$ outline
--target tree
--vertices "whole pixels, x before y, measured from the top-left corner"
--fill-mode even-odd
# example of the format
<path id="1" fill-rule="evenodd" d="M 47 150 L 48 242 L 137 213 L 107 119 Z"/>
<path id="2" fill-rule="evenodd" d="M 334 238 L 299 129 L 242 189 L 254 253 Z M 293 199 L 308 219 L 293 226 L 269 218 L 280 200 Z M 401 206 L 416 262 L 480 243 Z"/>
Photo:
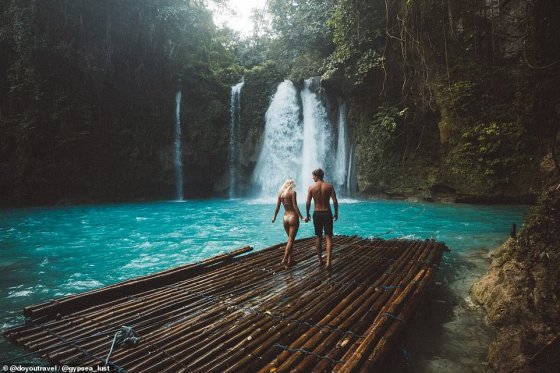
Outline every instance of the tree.
<path id="1" fill-rule="evenodd" d="M 296 79 L 319 75 L 323 60 L 333 51 L 332 35 L 331 31 L 327 25 L 327 21 L 333 12 L 333 1 L 315 0 L 291 1 L 281 0 L 270 0 L 267 9 L 271 16 L 272 39 L 270 46 L 270 58 L 276 61 L 281 65 L 286 66 L 287 74 Z"/>

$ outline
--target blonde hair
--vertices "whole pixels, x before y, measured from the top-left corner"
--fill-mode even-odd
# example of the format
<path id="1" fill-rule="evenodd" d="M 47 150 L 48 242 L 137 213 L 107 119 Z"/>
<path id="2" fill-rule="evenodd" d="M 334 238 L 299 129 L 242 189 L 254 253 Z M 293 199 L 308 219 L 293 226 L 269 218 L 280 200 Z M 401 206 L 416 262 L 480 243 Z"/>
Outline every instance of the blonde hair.
<path id="1" fill-rule="evenodd" d="M 296 184 L 294 180 L 290 178 L 284 182 L 279 191 L 280 197 L 283 198 L 286 196 L 289 191 L 294 190 L 295 190 L 296 186 Z"/>

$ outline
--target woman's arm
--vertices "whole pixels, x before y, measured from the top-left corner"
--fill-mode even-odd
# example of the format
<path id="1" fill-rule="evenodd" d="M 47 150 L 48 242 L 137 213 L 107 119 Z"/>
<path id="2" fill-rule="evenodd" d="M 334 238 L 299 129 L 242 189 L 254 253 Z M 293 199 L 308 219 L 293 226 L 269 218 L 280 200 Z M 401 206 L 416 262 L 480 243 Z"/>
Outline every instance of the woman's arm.
<path id="1" fill-rule="evenodd" d="M 280 208 L 281 200 L 280 195 L 278 195 L 277 202 L 275 209 L 274 215 L 272 221 L 273 224 L 275 221 Z"/>

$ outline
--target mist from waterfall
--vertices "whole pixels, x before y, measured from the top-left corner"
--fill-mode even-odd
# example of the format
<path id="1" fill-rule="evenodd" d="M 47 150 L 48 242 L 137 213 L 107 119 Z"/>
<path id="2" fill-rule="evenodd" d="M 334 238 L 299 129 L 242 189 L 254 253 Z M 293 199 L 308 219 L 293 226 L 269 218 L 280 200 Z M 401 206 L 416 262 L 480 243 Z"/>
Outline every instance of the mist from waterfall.
<path id="1" fill-rule="evenodd" d="M 242 81 L 231 88 L 230 103 L 230 130 L 228 158 L 229 182 L 229 199 L 234 198 L 236 193 L 236 186 L 237 182 L 236 177 L 235 157 L 237 153 L 236 145 L 239 139 L 239 133 L 241 121 L 240 113 L 241 109 L 240 94 L 244 81 Z"/>
<path id="2" fill-rule="evenodd" d="M 181 129 L 181 122 L 180 118 L 181 110 L 181 100 L 182 94 L 180 90 L 176 94 L 175 98 L 176 106 L 175 134 L 174 147 L 174 154 L 176 181 L 176 199 L 181 201 L 184 199 L 183 188 L 183 164 L 182 159 L 181 136 L 182 138 Z"/>
<path id="3" fill-rule="evenodd" d="M 261 198 L 272 198 L 276 196 L 279 188 L 288 177 L 296 180 L 299 203 L 304 201 L 308 186 L 313 182 L 311 172 L 320 166 L 325 172 L 325 180 L 333 182 L 338 189 L 347 183 L 347 169 L 348 164 L 346 129 L 346 110 L 343 104 L 339 109 L 338 131 L 335 131 L 330 121 L 326 110 L 313 85 L 317 84 L 318 80 L 306 79 L 300 93 L 290 80 L 280 83 L 265 116 L 265 127 L 262 147 L 253 176 L 253 182 L 257 196 Z"/>

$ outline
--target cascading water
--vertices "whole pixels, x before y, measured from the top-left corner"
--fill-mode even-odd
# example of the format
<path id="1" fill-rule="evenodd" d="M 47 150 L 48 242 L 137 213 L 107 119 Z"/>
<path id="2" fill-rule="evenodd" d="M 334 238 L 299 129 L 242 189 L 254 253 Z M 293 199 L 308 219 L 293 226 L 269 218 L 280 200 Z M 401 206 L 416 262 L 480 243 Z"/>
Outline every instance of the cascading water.
<path id="1" fill-rule="evenodd" d="M 229 198 L 235 198 L 236 176 L 235 162 L 236 148 L 236 143 L 239 137 L 238 133 L 240 128 L 240 109 L 241 111 L 240 94 L 244 82 L 242 81 L 231 88 L 230 103 L 230 127 L 229 150 L 228 155 L 229 177 Z"/>
<path id="2" fill-rule="evenodd" d="M 346 192 L 348 187 L 347 180 L 347 174 L 350 170 L 347 170 L 347 151 L 346 146 L 347 142 L 346 135 L 346 105 L 343 103 L 339 105 L 338 132 L 338 138 L 336 152 L 335 165 L 333 178 L 333 182 L 339 190 Z"/>
<path id="3" fill-rule="evenodd" d="M 303 141 L 302 124 L 300 120 L 300 108 L 298 100 L 297 90 L 291 81 L 287 80 L 280 83 L 268 109 L 265 115 L 265 125 L 263 145 L 254 173 L 254 182 L 260 190 L 260 197 L 274 197 L 279 188 L 286 178 L 296 178 L 296 184 L 300 184 L 297 179 L 297 173 L 301 168 L 301 152 Z"/>
<path id="4" fill-rule="evenodd" d="M 347 183 L 347 158 L 345 108 L 341 107 L 338 127 L 339 141 L 335 149 L 336 134 L 330 122 L 326 110 L 312 85 L 317 84 L 317 80 L 309 79 L 304 82 L 304 88 L 299 95 L 297 89 L 291 81 L 287 80 L 279 84 L 278 88 L 266 113 L 266 122 L 262 149 L 255 170 L 253 180 L 259 197 L 275 197 L 279 188 L 286 178 L 295 178 L 297 186 L 297 190 L 301 201 L 305 198 L 307 187 L 313 182 L 311 174 L 314 169 L 321 167 L 326 173 L 325 180 L 334 182 L 338 189 Z"/>
<path id="5" fill-rule="evenodd" d="M 176 110 L 175 133 L 174 149 L 175 151 L 175 162 L 176 184 L 176 198 L 180 201 L 184 199 L 183 188 L 183 165 L 182 160 L 181 137 L 181 123 L 180 119 L 181 109 L 181 98 L 182 94 L 180 90 L 177 91 L 175 99 L 176 103 Z"/>
<path id="6" fill-rule="evenodd" d="M 303 112 L 303 146 L 301 155 L 302 163 L 300 178 L 300 182 L 306 185 L 310 184 L 312 179 L 311 174 L 314 169 L 320 167 L 326 172 L 326 179 L 332 178 L 332 173 L 334 164 L 333 143 L 333 130 L 325 109 L 320 100 L 315 93 L 311 91 L 310 86 L 314 83 L 312 78 L 304 81 L 304 87 L 301 93 Z"/>

